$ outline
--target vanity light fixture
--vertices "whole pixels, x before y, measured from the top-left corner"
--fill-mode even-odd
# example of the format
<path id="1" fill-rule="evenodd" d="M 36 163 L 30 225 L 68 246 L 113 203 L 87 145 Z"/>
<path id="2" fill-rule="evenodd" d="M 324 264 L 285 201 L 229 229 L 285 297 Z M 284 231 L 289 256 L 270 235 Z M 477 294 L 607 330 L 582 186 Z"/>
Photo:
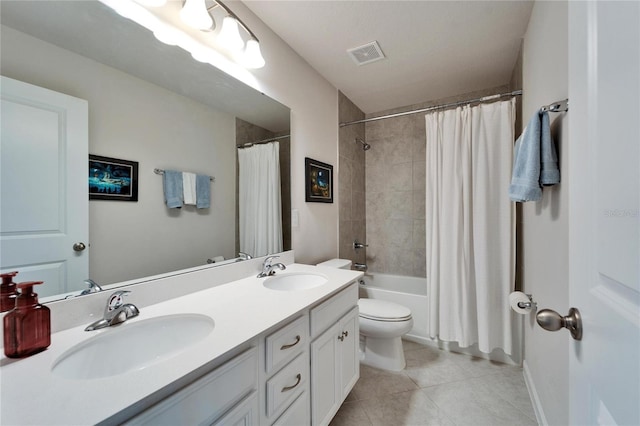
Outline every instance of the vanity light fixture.
<path id="1" fill-rule="evenodd" d="M 206 0 L 185 0 L 180 13 L 182 20 L 188 25 L 201 31 L 211 32 L 217 27 L 210 11 L 218 6 L 225 10 L 227 15 L 223 20 L 221 29 L 217 37 L 217 42 L 233 53 L 240 63 L 249 68 L 261 68 L 266 64 L 262 56 L 258 39 L 245 23 L 226 6 L 219 0 L 211 0 L 213 6 L 207 7 Z M 249 40 L 245 43 L 240 34 L 239 27 L 242 27 L 249 36 Z"/>

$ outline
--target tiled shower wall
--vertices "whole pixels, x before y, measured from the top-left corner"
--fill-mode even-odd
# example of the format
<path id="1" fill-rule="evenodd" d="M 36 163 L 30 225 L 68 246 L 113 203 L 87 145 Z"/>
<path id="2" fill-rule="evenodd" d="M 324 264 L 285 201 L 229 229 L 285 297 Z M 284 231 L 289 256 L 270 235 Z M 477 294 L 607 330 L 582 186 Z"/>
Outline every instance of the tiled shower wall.
<path id="1" fill-rule="evenodd" d="M 372 146 L 366 153 L 366 240 L 368 245 L 366 262 L 371 272 L 376 272 L 410 276 L 425 277 L 426 256 L 425 225 L 425 177 L 426 169 L 425 146 L 425 113 L 420 113 L 365 123 L 366 142 Z M 427 102 L 421 104 L 370 114 L 367 118 L 470 99 L 508 91 L 508 86 L 494 88 Z M 340 154 L 342 159 L 342 144 Z"/>
<path id="2" fill-rule="evenodd" d="M 365 127 L 363 123 L 339 128 L 338 200 L 339 214 L 339 257 L 351 260 L 355 263 L 366 263 L 366 248 L 355 250 L 353 246 L 354 239 L 360 242 L 366 242 L 366 216 L 365 193 L 365 152 L 360 144 L 355 142 L 356 137 L 365 140 Z M 339 92 L 339 122 L 345 122 L 365 119 L 364 113 L 343 94 Z"/>

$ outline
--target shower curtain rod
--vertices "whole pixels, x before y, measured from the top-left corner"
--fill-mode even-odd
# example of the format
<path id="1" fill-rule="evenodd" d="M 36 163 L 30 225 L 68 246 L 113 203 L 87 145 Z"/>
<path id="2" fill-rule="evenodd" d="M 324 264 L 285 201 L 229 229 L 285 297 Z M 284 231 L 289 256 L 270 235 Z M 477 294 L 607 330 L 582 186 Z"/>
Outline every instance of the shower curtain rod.
<path id="1" fill-rule="evenodd" d="M 239 144 L 235 147 L 240 148 L 247 148 L 257 144 L 264 144 L 276 141 L 282 139 L 288 138 L 291 136 L 289 135 L 284 135 L 282 136 L 274 137 L 261 140 L 252 142 L 248 142 L 243 144 Z"/>
<path id="2" fill-rule="evenodd" d="M 522 90 L 517 90 L 515 91 L 482 97 L 474 99 L 456 102 L 433 106 L 402 112 L 396 113 L 375 117 L 359 120 L 347 122 L 341 122 L 338 127 L 343 127 L 356 124 L 363 123 L 407 115 L 430 111 L 434 110 L 460 106 L 478 102 L 487 102 L 496 100 L 505 97 L 510 97 L 522 95 Z"/>

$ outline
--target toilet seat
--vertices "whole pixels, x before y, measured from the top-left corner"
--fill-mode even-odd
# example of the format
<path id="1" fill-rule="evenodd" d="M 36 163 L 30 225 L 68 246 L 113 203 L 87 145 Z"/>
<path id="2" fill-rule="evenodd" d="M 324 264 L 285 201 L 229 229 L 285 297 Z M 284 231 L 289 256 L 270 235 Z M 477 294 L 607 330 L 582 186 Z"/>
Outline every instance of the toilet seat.
<path id="1" fill-rule="evenodd" d="M 410 309 L 404 306 L 392 302 L 374 299 L 359 299 L 358 303 L 359 309 L 359 316 L 366 319 L 385 322 L 396 322 L 407 321 L 412 318 Z"/>

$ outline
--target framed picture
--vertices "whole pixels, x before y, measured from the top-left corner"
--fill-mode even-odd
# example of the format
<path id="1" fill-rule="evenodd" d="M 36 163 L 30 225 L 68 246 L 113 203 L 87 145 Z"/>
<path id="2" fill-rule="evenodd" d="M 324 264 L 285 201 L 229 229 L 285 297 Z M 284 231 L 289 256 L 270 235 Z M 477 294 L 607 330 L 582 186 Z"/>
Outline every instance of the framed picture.
<path id="1" fill-rule="evenodd" d="M 93 155 L 89 155 L 88 171 L 89 197 L 90 200 L 136 201 L 138 201 L 138 162 Z"/>
<path id="2" fill-rule="evenodd" d="M 306 189 L 305 193 L 306 197 L 306 202 L 314 202 L 333 203 L 333 166 L 309 158 L 305 158 L 305 183 Z"/>

